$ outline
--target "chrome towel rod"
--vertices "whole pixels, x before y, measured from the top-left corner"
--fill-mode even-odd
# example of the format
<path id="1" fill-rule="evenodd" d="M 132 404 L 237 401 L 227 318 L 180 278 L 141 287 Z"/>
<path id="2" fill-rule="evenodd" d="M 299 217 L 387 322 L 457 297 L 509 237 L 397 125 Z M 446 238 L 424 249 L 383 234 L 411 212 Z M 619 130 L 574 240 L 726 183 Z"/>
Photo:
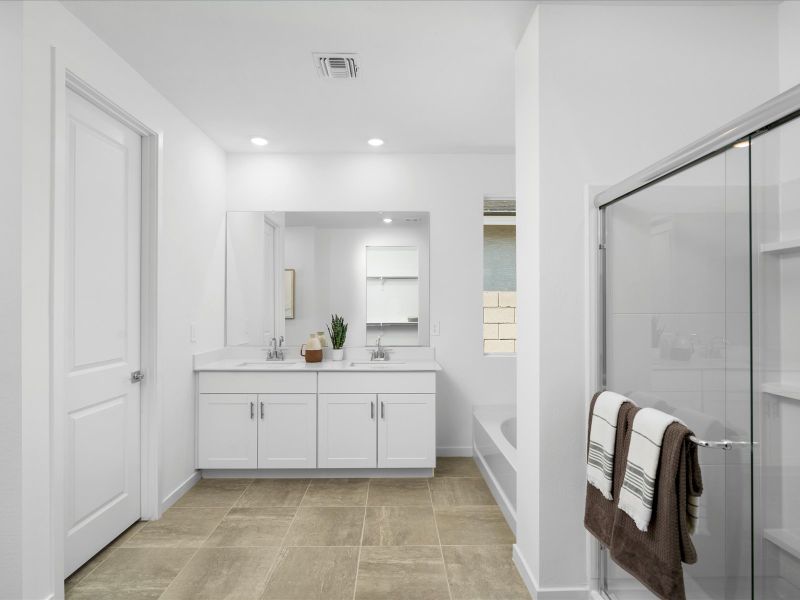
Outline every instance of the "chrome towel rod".
<path id="1" fill-rule="evenodd" d="M 734 447 L 756 445 L 755 442 L 742 441 L 720 440 L 715 441 L 698 439 L 696 436 L 690 436 L 689 440 L 696 445 L 707 448 L 727 450 L 733 449 Z"/>

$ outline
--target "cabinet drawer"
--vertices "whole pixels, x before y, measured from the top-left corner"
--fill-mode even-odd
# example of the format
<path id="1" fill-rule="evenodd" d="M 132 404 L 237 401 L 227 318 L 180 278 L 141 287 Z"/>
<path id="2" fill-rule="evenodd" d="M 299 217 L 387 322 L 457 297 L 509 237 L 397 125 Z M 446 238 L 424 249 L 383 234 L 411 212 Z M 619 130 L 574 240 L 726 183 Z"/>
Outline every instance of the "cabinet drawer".
<path id="1" fill-rule="evenodd" d="M 372 394 L 385 393 L 436 393 L 435 372 L 382 372 L 324 373 L 320 372 L 318 381 L 320 393 Z"/>
<path id="2" fill-rule="evenodd" d="M 199 377 L 199 393 L 256 393 L 310 393 L 315 394 L 317 390 L 317 373 L 285 373 L 263 372 L 200 372 Z"/>

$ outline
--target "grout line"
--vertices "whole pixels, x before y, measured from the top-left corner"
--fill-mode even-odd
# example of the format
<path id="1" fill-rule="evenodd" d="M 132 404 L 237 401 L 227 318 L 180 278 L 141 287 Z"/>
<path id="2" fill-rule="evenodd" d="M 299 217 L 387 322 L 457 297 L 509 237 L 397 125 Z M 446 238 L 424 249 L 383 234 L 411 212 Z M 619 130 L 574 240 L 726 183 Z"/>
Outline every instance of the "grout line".
<path id="1" fill-rule="evenodd" d="M 436 517 L 436 508 L 433 504 L 432 493 L 430 485 L 430 479 L 427 480 L 429 494 L 431 501 L 434 523 L 439 544 L 438 546 L 440 551 L 445 578 L 446 583 L 450 600 L 453 600 L 452 590 L 451 590 L 447 571 L 446 562 L 444 557 L 440 534 L 438 527 L 438 521 Z"/>
<path id="2" fill-rule="evenodd" d="M 186 569 L 213 534 L 222 523 L 227 515 L 232 511 L 236 503 L 243 495 L 245 491 L 252 483 L 252 482 L 243 488 L 239 496 L 231 505 L 219 521 L 198 547 L 189 559 L 173 578 L 160 594 L 159 598 L 165 594 L 168 590 Z M 211 507 L 189 507 L 202 509 L 213 508 Z M 219 509 L 223 507 L 215 507 Z"/>
<path id="3" fill-rule="evenodd" d="M 264 586 L 259 597 L 263 596 L 274 573 L 281 558 L 282 553 L 287 547 L 285 543 L 289 533 L 296 519 L 304 499 L 311 484 L 311 480 L 309 479 L 303 495 L 295 508 L 295 512 L 289 525 L 285 533 L 280 542 L 278 551 L 268 572 L 265 581 Z"/>
<path id="4" fill-rule="evenodd" d="M 367 481 L 367 494 L 364 507 L 364 517 L 362 523 L 362 530 L 360 539 L 356 566 L 356 570 L 354 583 L 353 600 L 356 599 L 360 562 L 366 523 L 366 515 L 372 478 L 368 478 Z"/>

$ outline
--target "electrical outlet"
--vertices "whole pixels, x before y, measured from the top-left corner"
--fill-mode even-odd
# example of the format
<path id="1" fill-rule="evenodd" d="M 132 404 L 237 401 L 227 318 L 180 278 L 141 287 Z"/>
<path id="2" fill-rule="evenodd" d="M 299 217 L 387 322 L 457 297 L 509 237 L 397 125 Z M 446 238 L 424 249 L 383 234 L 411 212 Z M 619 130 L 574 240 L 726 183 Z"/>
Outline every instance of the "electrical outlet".
<path id="1" fill-rule="evenodd" d="M 190 325 L 190 342 L 192 343 L 196 343 L 197 341 L 197 329 L 196 322 L 191 322 Z"/>
<path id="2" fill-rule="evenodd" d="M 437 321 L 432 322 L 431 331 L 431 335 L 434 336 L 439 336 L 440 334 L 440 323 L 437 319 Z"/>

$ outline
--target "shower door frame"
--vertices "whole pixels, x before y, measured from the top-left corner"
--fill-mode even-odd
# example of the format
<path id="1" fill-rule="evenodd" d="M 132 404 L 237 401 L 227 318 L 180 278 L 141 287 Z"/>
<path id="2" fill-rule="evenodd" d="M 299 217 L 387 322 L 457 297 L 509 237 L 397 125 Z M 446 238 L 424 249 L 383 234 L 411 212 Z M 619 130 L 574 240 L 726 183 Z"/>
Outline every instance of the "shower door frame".
<path id="1" fill-rule="evenodd" d="M 606 295 L 607 291 L 606 208 L 611 205 L 724 152 L 737 143 L 744 142 L 750 143 L 752 139 L 800 116 L 800 85 L 797 85 L 659 161 L 595 195 L 594 206 L 597 210 L 596 280 L 597 340 L 597 389 L 605 391 L 607 384 L 607 330 Z M 606 548 L 598 542 L 597 563 L 598 572 L 597 591 L 604 600 L 614 600 L 608 589 L 607 569 L 608 565 L 608 553 Z M 754 556 L 751 550 L 751 595 L 754 599 Z M 751 386 L 750 403 L 752 424 L 753 396 L 753 369 L 751 352 Z M 751 548 L 753 543 L 753 516 L 754 506 L 751 506 Z M 751 251 L 749 261 L 751 282 L 753 272 Z M 750 213 L 752 219 L 752 187 L 749 192 L 750 196 Z M 752 476 L 753 469 L 751 461 L 751 494 L 754 483 Z M 751 342 L 752 346 L 752 318 L 751 314 Z M 751 445 L 754 440 L 751 431 Z"/>

